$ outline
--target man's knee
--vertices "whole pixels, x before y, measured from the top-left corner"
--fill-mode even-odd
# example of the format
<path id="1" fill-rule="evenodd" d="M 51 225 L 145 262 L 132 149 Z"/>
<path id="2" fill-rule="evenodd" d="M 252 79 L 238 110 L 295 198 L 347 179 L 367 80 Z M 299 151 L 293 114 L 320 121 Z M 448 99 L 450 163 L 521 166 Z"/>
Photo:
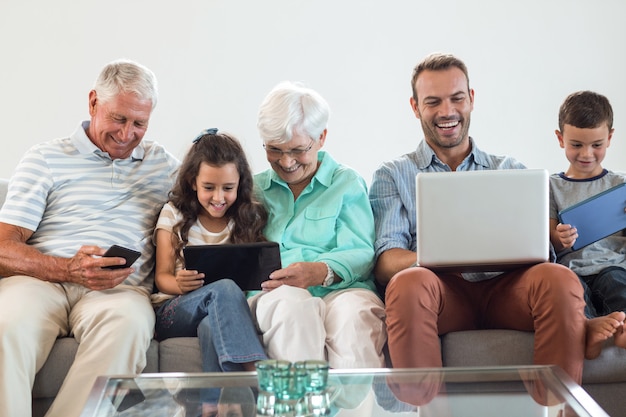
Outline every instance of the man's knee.
<path id="1" fill-rule="evenodd" d="M 570 288 L 582 288 L 578 276 L 570 269 L 560 264 L 545 262 L 532 267 L 537 273 L 533 274 L 535 279 L 539 280 L 542 282 Z"/>
<path id="2" fill-rule="evenodd" d="M 553 294 L 558 297 L 563 297 L 568 294 L 578 298 L 582 299 L 584 294 L 584 290 L 578 276 L 570 269 L 562 265 L 553 263 L 544 263 L 533 266 L 529 271 L 531 280 L 530 288 L 535 288 L 542 294 Z"/>
<path id="3" fill-rule="evenodd" d="M 425 268 L 419 267 L 412 267 L 399 272 L 390 280 L 386 290 L 386 302 L 399 298 L 403 298 L 407 297 L 413 299 L 421 294 L 425 291 L 431 292 L 435 289 L 439 287 L 439 279 L 435 273 Z"/>

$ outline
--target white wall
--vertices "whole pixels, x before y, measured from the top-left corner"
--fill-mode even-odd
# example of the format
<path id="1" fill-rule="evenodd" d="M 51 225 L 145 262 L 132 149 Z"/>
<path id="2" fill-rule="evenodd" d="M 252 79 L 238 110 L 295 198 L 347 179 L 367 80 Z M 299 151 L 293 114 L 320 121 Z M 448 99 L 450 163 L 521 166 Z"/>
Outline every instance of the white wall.
<path id="1" fill-rule="evenodd" d="M 151 68 L 159 79 L 161 96 L 147 136 L 166 145 L 176 156 L 182 156 L 190 142 L 202 128 L 217 127 L 235 134 L 244 143 L 256 172 L 268 167 L 256 131 L 256 109 L 267 92 L 282 79 L 299 80 L 318 90 L 329 102 L 332 110 L 327 147 L 338 160 L 354 167 L 369 181 L 379 162 L 413 150 L 423 134 L 409 107 L 411 68 L 433 50 L 451 52 L 466 60 L 476 97 L 470 133 L 487 152 L 511 154 L 532 168 L 544 167 L 553 172 L 565 169 L 568 164 L 554 136 L 558 107 L 568 93 L 587 88 L 607 95 L 614 106 L 616 134 L 604 166 L 617 171 L 626 171 L 624 120 L 626 116 L 626 23 L 626 3 L 622 0 L 531 0 L 516 2 L 501 0 L 450 0 L 446 2 L 415 0 L 179 0 L 175 2 L 140 0 L 77 1 L 73 0 L 0 0 L 0 130 L 4 147 L 0 155 L 0 177 L 9 177 L 22 154 L 32 145 L 44 140 L 69 135 L 81 119 L 87 118 L 87 95 L 103 64 L 120 57 L 135 59 Z"/>

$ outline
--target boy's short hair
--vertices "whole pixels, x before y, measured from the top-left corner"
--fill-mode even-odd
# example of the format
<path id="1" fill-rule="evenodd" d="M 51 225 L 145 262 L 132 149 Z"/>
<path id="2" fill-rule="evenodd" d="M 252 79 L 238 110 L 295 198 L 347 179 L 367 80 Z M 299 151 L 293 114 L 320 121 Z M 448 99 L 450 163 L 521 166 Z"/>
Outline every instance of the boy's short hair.
<path id="1" fill-rule="evenodd" d="M 559 111 L 559 130 L 563 133 L 564 125 L 567 124 L 581 129 L 590 128 L 595 128 L 605 123 L 608 127 L 610 132 L 613 126 L 613 111 L 609 100 L 603 95 L 590 91 L 579 91 L 569 95 L 562 104 Z"/>

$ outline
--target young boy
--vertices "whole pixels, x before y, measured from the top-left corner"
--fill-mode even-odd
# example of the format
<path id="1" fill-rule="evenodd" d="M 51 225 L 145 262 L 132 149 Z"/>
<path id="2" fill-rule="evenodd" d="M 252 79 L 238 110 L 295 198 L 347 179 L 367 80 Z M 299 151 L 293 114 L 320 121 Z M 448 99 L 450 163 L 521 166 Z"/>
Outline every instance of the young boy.
<path id="1" fill-rule="evenodd" d="M 559 224 L 557 213 L 561 210 L 626 181 L 626 177 L 609 171 L 601 166 L 613 134 L 613 111 L 608 99 L 602 95 L 589 91 L 581 91 L 569 95 L 561 106 L 559 113 L 559 130 L 554 131 L 570 165 L 567 171 L 552 175 L 550 179 L 550 239 L 557 253 L 557 262 L 569 267 L 578 275 L 585 290 L 587 324 L 585 357 L 590 360 L 600 355 L 604 341 L 614 336 L 615 345 L 626 348 L 626 335 L 624 328 L 626 305 L 626 232 L 621 231 L 575 251 L 571 249 L 578 236 L 576 228 L 568 224 Z"/>

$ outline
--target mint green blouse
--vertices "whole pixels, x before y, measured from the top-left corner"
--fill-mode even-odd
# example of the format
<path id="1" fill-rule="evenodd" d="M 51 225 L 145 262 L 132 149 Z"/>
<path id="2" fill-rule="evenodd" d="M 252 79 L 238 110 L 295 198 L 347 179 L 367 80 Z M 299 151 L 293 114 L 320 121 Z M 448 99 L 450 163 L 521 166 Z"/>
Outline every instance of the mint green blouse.
<path id="1" fill-rule="evenodd" d="M 318 159 L 321 163 L 311 181 L 295 202 L 293 194 L 286 183 L 271 169 L 255 175 L 255 187 L 258 198 L 263 201 L 269 213 L 268 223 L 265 229 L 267 240 L 279 242 L 283 267 L 296 262 L 327 262 L 342 280 L 328 287 L 316 286 L 307 288 L 312 295 L 321 297 L 335 290 L 349 288 L 365 288 L 375 291 L 372 270 L 374 263 L 374 222 L 365 181 L 355 170 L 339 164 L 326 152 L 318 151 Z"/>

